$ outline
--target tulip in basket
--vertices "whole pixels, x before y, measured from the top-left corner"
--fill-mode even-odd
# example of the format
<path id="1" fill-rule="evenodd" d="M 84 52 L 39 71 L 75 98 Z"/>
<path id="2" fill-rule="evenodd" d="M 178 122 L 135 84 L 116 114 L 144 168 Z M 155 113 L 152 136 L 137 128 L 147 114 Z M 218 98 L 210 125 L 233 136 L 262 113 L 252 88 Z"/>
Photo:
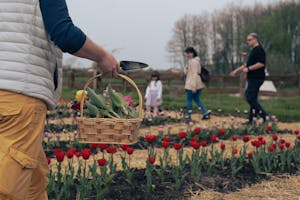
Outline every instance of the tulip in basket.
<path id="1" fill-rule="evenodd" d="M 103 74 L 98 74 L 87 81 L 83 90 L 87 92 L 88 98 L 85 96 L 86 92 L 83 92 L 80 102 L 80 117 L 77 118 L 78 141 L 82 143 L 98 143 L 121 144 L 133 144 L 138 140 L 139 130 L 143 117 L 142 96 L 140 91 L 134 81 L 122 74 L 118 74 L 119 77 L 129 82 L 134 88 L 137 91 L 139 99 L 139 105 L 137 109 L 131 107 L 123 100 L 123 95 L 113 90 L 109 84 L 107 88 L 107 95 L 97 94 L 95 91 L 88 87 L 97 77 L 101 77 Z"/>

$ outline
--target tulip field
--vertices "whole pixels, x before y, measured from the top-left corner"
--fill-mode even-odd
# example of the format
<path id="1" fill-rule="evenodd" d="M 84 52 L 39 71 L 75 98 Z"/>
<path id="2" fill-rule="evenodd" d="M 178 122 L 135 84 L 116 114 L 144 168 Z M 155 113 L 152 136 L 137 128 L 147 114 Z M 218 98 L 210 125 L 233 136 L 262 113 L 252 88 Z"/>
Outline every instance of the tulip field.
<path id="1" fill-rule="evenodd" d="M 48 113 L 43 143 L 50 169 L 48 191 L 49 199 L 198 199 L 219 199 L 203 195 L 209 191 L 224 195 L 234 193 L 244 188 L 248 188 L 269 180 L 272 175 L 288 174 L 292 176 L 297 176 L 300 165 L 300 141 L 299 126 L 284 126 L 278 122 L 275 116 L 270 117 L 266 123 L 262 123 L 258 120 L 256 124 L 249 126 L 242 125 L 243 119 L 230 116 L 212 116 L 213 120 L 201 121 L 199 114 L 194 114 L 190 123 L 186 124 L 180 111 L 170 111 L 155 119 L 147 119 L 143 121 L 138 142 L 132 145 L 96 144 L 82 144 L 77 141 L 76 120 L 77 112 L 72 110 L 69 103 L 64 102 L 54 111 Z M 300 196 L 296 190 L 293 197 Z"/>

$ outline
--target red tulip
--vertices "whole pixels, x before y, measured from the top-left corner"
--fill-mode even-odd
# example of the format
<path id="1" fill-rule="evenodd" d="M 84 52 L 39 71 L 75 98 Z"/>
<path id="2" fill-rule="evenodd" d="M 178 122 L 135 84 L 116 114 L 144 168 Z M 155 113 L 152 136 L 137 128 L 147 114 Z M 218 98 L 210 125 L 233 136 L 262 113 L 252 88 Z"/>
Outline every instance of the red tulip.
<path id="1" fill-rule="evenodd" d="M 88 160 L 91 154 L 91 153 L 90 149 L 84 148 L 81 153 L 82 153 L 82 156 L 84 160 Z"/>
<path id="2" fill-rule="evenodd" d="M 267 125 L 269 126 L 266 126 L 266 131 L 272 131 L 273 129 L 271 125 Z"/>
<path id="3" fill-rule="evenodd" d="M 247 155 L 248 158 L 251 159 L 253 158 L 253 153 L 251 152 L 250 151 Z"/>
<path id="4" fill-rule="evenodd" d="M 182 144 L 180 143 L 175 143 L 173 144 L 174 148 L 174 149 L 179 150 L 182 148 Z"/>
<path id="5" fill-rule="evenodd" d="M 69 150 L 66 154 L 67 158 L 72 159 L 74 155 L 74 152 Z"/>
<path id="6" fill-rule="evenodd" d="M 283 144 L 282 142 L 279 146 L 280 149 L 283 150 L 284 150 L 285 146 L 284 142 Z"/>
<path id="7" fill-rule="evenodd" d="M 190 141 L 196 141 L 197 143 L 198 139 L 197 137 L 192 137 L 191 136 Z"/>
<path id="8" fill-rule="evenodd" d="M 74 155 L 77 149 L 74 147 L 71 148 L 67 151 L 70 151 L 74 153 Z"/>
<path id="9" fill-rule="evenodd" d="M 298 135 L 297 139 L 300 140 L 300 135 Z"/>
<path id="10" fill-rule="evenodd" d="M 234 155 L 238 153 L 238 150 L 237 149 L 233 149 L 232 151 L 232 155 L 233 153 Z"/>
<path id="11" fill-rule="evenodd" d="M 72 105 L 71 108 L 72 109 L 76 111 L 78 110 L 79 112 L 80 108 L 80 103 L 76 103 Z"/>
<path id="12" fill-rule="evenodd" d="M 257 147 L 255 148 L 259 148 L 261 144 L 261 142 L 256 140 L 252 141 L 251 142 L 252 146 Z"/>
<path id="13" fill-rule="evenodd" d="M 76 157 L 78 157 L 78 158 L 82 155 L 81 152 L 75 152 Z"/>
<path id="14" fill-rule="evenodd" d="M 156 135 L 146 135 L 145 138 L 148 143 L 151 143 L 155 141 L 157 137 Z"/>
<path id="15" fill-rule="evenodd" d="M 260 145 L 266 145 L 266 141 L 265 140 L 261 140 L 263 141 L 260 141 Z"/>
<path id="16" fill-rule="evenodd" d="M 219 132 L 220 135 L 224 135 L 226 132 L 226 130 L 224 129 L 220 129 Z"/>
<path id="17" fill-rule="evenodd" d="M 243 141 L 246 143 L 250 141 L 250 137 L 248 136 L 243 136 Z"/>
<path id="18" fill-rule="evenodd" d="M 96 149 L 98 146 L 98 144 L 90 144 L 90 148 L 92 149 Z"/>
<path id="19" fill-rule="evenodd" d="M 278 139 L 278 137 L 275 133 L 273 136 L 272 134 L 272 139 L 275 141 L 279 140 Z"/>
<path id="20" fill-rule="evenodd" d="M 127 149 L 128 156 L 129 155 L 133 154 L 134 150 L 133 148 L 129 147 Z"/>
<path id="21" fill-rule="evenodd" d="M 297 135 L 299 134 L 299 130 L 294 130 L 294 134 Z"/>
<path id="22" fill-rule="evenodd" d="M 170 137 L 169 136 L 165 136 L 163 139 L 163 141 L 168 142 L 170 142 Z"/>
<path id="23" fill-rule="evenodd" d="M 225 150 L 226 145 L 222 143 L 220 145 L 221 150 Z"/>
<path id="24" fill-rule="evenodd" d="M 217 142 L 217 136 L 215 135 L 211 135 L 210 138 L 211 142 L 214 142 L 212 143 Z"/>
<path id="25" fill-rule="evenodd" d="M 105 166 L 107 161 L 106 160 L 105 158 L 100 158 L 102 159 L 98 159 L 97 162 L 99 166 Z"/>
<path id="26" fill-rule="evenodd" d="M 263 140 L 263 136 L 258 136 L 258 140 L 261 141 Z"/>
<path id="27" fill-rule="evenodd" d="M 206 147 L 207 146 L 207 142 L 205 141 L 203 141 L 200 143 L 202 147 Z"/>
<path id="28" fill-rule="evenodd" d="M 109 153 L 113 154 L 117 152 L 117 147 L 115 146 L 111 146 L 106 149 L 107 153 Z"/>
<path id="29" fill-rule="evenodd" d="M 51 159 L 48 157 L 46 157 L 46 158 L 48 165 L 51 163 Z"/>
<path id="30" fill-rule="evenodd" d="M 179 138 L 182 139 L 186 138 L 187 134 L 186 132 L 180 132 L 178 135 Z"/>
<path id="31" fill-rule="evenodd" d="M 288 148 L 292 145 L 291 144 L 290 142 L 286 142 L 285 144 L 286 148 Z"/>
<path id="32" fill-rule="evenodd" d="M 103 151 L 109 146 L 106 144 L 99 144 L 98 147 L 99 147 L 101 151 Z"/>
<path id="33" fill-rule="evenodd" d="M 121 149 L 124 151 L 126 151 L 129 146 L 125 144 L 121 144 L 123 145 L 120 145 Z"/>
<path id="34" fill-rule="evenodd" d="M 168 141 L 164 141 L 163 140 L 162 145 L 165 149 L 168 148 L 169 144 L 169 142 Z"/>
<path id="35" fill-rule="evenodd" d="M 271 146 L 268 147 L 270 148 L 268 148 L 270 152 L 273 152 L 275 149 L 272 144 Z"/>
<path id="36" fill-rule="evenodd" d="M 275 142 L 274 144 L 270 145 L 274 147 L 272 148 L 276 149 L 277 146 Z"/>
<path id="37" fill-rule="evenodd" d="M 196 127 L 193 132 L 194 132 L 194 134 L 198 135 L 199 133 L 200 135 L 201 131 L 200 127 Z"/>
<path id="38" fill-rule="evenodd" d="M 284 139 L 280 139 L 280 143 L 283 144 L 285 143 L 285 140 Z"/>
<path id="39" fill-rule="evenodd" d="M 237 136 L 232 136 L 232 141 L 236 141 L 238 139 Z"/>
<path id="40" fill-rule="evenodd" d="M 153 157 L 149 157 L 149 159 L 148 159 L 150 164 L 154 164 L 155 162 L 155 158 Z"/>
<path id="41" fill-rule="evenodd" d="M 200 148 L 200 143 L 196 141 L 191 141 L 191 143 L 190 143 L 192 147 L 196 150 Z"/>
<path id="42" fill-rule="evenodd" d="M 60 151 L 59 153 L 58 151 L 55 155 L 58 162 L 63 162 L 65 154 L 64 152 Z"/>
<path id="43" fill-rule="evenodd" d="M 61 152 L 63 151 L 59 148 L 55 148 L 54 151 L 55 156 L 57 153 Z"/>

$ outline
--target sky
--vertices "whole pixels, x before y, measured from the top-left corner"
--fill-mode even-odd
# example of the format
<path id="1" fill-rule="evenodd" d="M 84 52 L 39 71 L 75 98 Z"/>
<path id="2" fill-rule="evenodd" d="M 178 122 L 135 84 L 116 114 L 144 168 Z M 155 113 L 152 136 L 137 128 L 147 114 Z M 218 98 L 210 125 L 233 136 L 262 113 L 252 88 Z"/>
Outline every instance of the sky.
<path id="1" fill-rule="evenodd" d="M 166 69 L 173 66 L 168 60 L 167 55 L 166 46 L 172 35 L 172 30 L 175 22 L 186 14 L 202 14 L 203 12 L 210 13 L 221 9 L 227 5 L 232 3 L 246 5 L 253 5 L 257 3 L 265 4 L 275 2 L 277 0 L 184 0 L 66 0 L 68 5 L 70 15 L 75 25 L 82 29 L 92 40 L 103 47 L 110 52 L 119 60 L 133 60 L 147 63 L 151 67 L 155 69 Z M 77 68 L 87 68 L 91 66 L 91 62 L 84 59 L 77 58 L 64 53 L 64 64 L 70 64 Z"/>

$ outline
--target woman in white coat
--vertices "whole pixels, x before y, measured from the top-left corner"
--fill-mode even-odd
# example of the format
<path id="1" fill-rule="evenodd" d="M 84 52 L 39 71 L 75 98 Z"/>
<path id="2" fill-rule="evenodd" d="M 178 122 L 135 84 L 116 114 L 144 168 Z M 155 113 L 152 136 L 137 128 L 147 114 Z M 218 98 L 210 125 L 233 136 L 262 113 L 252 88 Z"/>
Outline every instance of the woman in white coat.
<path id="1" fill-rule="evenodd" d="M 186 96 L 186 107 L 187 111 L 186 118 L 188 121 L 191 120 L 192 106 L 192 101 L 194 100 L 203 115 L 202 120 L 206 120 L 210 119 L 210 111 L 208 111 L 202 102 L 200 97 L 202 92 L 202 89 L 205 88 L 205 84 L 202 81 L 200 77 L 201 69 L 200 59 L 196 51 L 193 47 L 188 47 L 185 51 L 187 58 L 189 59 L 187 69 L 185 86 Z"/>

